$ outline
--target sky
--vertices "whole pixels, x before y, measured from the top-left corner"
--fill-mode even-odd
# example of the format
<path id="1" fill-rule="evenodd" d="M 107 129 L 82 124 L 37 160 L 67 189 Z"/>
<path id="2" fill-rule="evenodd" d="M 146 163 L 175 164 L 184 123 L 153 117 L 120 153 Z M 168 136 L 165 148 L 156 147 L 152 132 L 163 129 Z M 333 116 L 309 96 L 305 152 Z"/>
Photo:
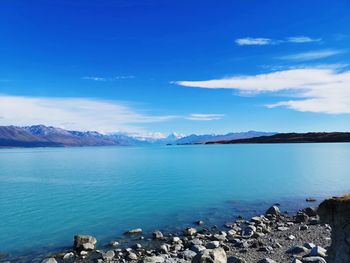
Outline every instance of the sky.
<path id="1" fill-rule="evenodd" d="M 24 125 L 43 124 L 74 130 L 94 130 L 104 133 L 123 132 L 149 136 L 163 136 L 174 131 L 185 134 L 200 133 L 223 133 L 253 130 L 281 132 L 334 131 L 350 131 L 350 4 L 348 0 L 327 1 L 229 0 L 210 1 L 168 0 L 59 0 L 1 0 L 0 8 L 0 125 Z"/>

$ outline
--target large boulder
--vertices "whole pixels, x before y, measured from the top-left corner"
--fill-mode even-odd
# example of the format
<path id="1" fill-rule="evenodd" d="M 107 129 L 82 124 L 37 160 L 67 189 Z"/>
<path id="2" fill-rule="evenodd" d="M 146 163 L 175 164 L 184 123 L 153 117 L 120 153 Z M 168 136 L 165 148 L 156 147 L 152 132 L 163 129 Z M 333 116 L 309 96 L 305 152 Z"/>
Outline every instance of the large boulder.
<path id="1" fill-rule="evenodd" d="M 97 241 L 95 237 L 88 235 L 78 235 L 74 236 L 74 249 L 77 250 L 93 250 L 97 247 L 96 246 Z"/>
<path id="2" fill-rule="evenodd" d="M 227 258 L 225 250 L 222 248 L 218 248 L 214 249 L 206 249 L 202 251 L 198 254 L 192 259 L 192 263 L 227 263 Z"/>
<path id="3" fill-rule="evenodd" d="M 349 263 L 350 255 L 350 194 L 342 197 L 336 197 L 323 201 L 320 205 L 318 209 L 318 213 L 320 217 L 321 222 L 330 224 L 332 228 L 332 243 L 330 248 L 328 251 L 328 256 L 327 261 L 334 263 Z"/>

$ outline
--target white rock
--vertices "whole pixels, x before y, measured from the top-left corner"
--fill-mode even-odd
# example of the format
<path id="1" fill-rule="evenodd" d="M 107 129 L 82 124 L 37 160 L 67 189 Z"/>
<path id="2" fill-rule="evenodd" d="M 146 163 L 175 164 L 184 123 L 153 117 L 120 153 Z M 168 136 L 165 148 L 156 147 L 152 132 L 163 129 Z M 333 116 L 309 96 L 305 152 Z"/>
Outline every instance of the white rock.
<path id="1" fill-rule="evenodd" d="M 46 259 L 45 259 L 41 262 L 44 263 L 57 263 L 56 259 L 54 258 L 48 258 Z"/>
<path id="2" fill-rule="evenodd" d="M 143 263 L 164 263 L 165 259 L 163 257 L 157 256 L 153 256 L 149 257 L 145 257 L 143 260 Z"/>
<path id="3" fill-rule="evenodd" d="M 74 257 L 74 253 L 72 252 L 68 252 L 70 253 L 66 253 L 63 257 L 64 260 L 70 259 L 70 258 Z"/>

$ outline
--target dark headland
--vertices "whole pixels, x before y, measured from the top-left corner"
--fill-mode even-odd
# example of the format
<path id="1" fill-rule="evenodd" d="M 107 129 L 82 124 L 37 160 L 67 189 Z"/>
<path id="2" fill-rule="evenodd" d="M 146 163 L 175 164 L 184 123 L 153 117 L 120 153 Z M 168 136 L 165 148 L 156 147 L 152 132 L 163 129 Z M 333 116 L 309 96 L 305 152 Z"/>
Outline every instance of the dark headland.
<path id="1" fill-rule="evenodd" d="M 312 132 L 308 133 L 280 133 L 270 136 L 265 136 L 243 139 L 223 141 L 207 142 L 204 144 L 253 144 L 262 143 L 260 144 L 267 143 L 323 143 L 350 142 L 350 132 Z"/>

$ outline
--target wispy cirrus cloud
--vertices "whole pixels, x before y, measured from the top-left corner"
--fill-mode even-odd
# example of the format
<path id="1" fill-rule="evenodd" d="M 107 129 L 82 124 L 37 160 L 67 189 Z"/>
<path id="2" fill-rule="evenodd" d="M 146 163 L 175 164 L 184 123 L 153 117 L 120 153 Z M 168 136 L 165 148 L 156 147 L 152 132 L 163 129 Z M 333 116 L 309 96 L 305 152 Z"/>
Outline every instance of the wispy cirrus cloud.
<path id="1" fill-rule="evenodd" d="M 271 45 L 275 45 L 285 43 L 304 43 L 317 42 L 321 41 L 321 38 L 313 38 L 306 36 L 295 36 L 293 37 L 289 37 L 285 39 L 281 39 L 261 38 L 247 37 L 243 38 L 239 38 L 235 40 L 235 43 L 240 46 L 251 46 L 258 45 L 256 46 Z"/>
<path id="2" fill-rule="evenodd" d="M 266 38 L 255 38 L 247 37 L 245 38 L 240 38 L 235 40 L 235 43 L 240 46 L 251 45 L 267 45 L 272 44 L 272 39 Z"/>
<path id="3" fill-rule="evenodd" d="M 248 93 L 255 95 L 262 93 L 273 94 L 283 91 L 288 91 L 290 96 L 296 97 L 294 99 L 284 100 L 266 105 L 267 108 L 286 107 L 295 110 L 305 112 L 312 112 L 334 114 L 350 113 L 350 71 L 339 71 L 333 68 L 318 68 L 311 68 L 293 69 L 285 70 L 263 74 L 253 75 L 237 76 L 229 78 L 216 79 L 200 81 L 180 81 L 176 82 L 178 85 L 190 87 L 214 89 L 233 89 L 243 93 Z"/>
<path id="4" fill-rule="evenodd" d="M 321 50 L 311 51 L 293 54 L 279 57 L 279 59 L 285 60 L 298 61 L 305 61 L 321 59 L 326 58 L 340 54 L 344 53 L 344 51 L 343 50 L 327 49 L 325 50 Z"/>
<path id="5" fill-rule="evenodd" d="M 286 42 L 297 43 L 304 43 L 317 42 L 321 41 L 321 38 L 313 38 L 305 36 L 294 36 L 296 37 L 291 37 L 287 38 Z"/>
<path id="6" fill-rule="evenodd" d="M 179 117 L 172 115 L 156 115 L 146 114 L 134 109 L 126 103 L 111 101 L 100 100 L 91 98 L 64 98 L 32 97 L 0 95 L 0 113 L 2 117 L 0 120 L 0 125 L 14 125 L 23 126 L 37 124 L 41 124 L 53 126 L 71 130 L 78 130 L 82 131 L 93 130 L 105 133 L 119 131 L 145 132 L 141 124 L 170 121 Z"/>
<path id="7" fill-rule="evenodd" d="M 224 114 L 206 114 L 198 113 L 194 113 L 185 118 L 188 120 L 199 121 L 208 121 L 219 120 L 223 118 L 224 116 Z"/>
<path id="8" fill-rule="evenodd" d="M 85 76 L 81 78 L 84 80 L 100 81 L 104 82 L 105 81 L 113 81 L 127 79 L 132 79 L 136 77 L 132 75 L 122 75 L 120 76 L 107 77 L 95 76 Z"/>

